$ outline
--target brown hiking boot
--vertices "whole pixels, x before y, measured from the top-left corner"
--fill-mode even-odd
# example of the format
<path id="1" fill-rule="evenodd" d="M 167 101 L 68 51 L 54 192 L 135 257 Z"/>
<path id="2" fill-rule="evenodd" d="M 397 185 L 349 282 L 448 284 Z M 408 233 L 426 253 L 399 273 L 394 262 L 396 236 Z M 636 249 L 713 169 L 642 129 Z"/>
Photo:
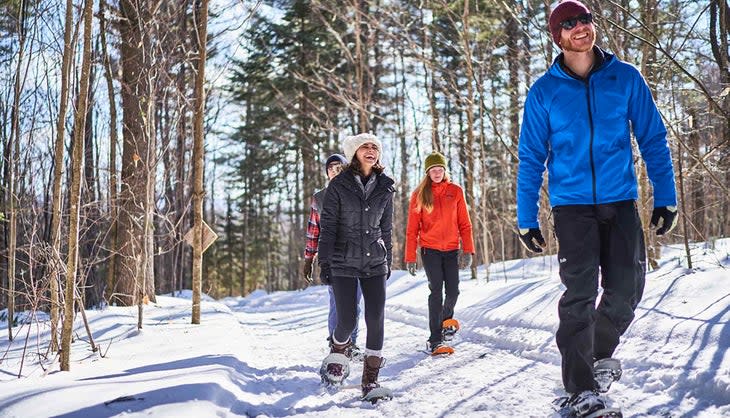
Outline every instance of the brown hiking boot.
<path id="1" fill-rule="evenodd" d="M 372 356 L 365 356 L 363 369 L 362 382 L 362 395 L 365 396 L 374 389 L 380 387 L 380 385 L 377 381 L 380 368 L 384 367 L 385 361 L 382 357 Z"/>
<path id="2" fill-rule="evenodd" d="M 330 353 L 336 353 L 345 355 L 348 359 L 352 359 L 352 349 L 353 343 L 349 340 L 342 344 L 335 344 L 334 340 L 330 340 Z"/>

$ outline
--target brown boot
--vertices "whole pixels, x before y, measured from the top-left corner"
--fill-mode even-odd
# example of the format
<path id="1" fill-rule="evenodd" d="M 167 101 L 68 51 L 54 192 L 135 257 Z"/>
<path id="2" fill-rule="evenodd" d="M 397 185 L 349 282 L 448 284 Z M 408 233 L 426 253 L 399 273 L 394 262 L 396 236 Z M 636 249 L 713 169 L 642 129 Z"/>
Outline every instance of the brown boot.
<path id="1" fill-rule="evenodd" d="M 384 360 L 382 357 L 372 356 L 365 356 L 364 361 L 362 380 L 362 393 L 364 398 L 370 391 L 381 386 L 377 381 L 380 368 L 384 367 Z"/>
<path id="2" fill-rule="evenodd" d="M 333 338 L 330 342 L 330 353 L 344 354 L 348 359 L 352 359 L 352 342 L 349 338 L 347 342 L 342 344 L 338 344 L 334 342 Z"/>

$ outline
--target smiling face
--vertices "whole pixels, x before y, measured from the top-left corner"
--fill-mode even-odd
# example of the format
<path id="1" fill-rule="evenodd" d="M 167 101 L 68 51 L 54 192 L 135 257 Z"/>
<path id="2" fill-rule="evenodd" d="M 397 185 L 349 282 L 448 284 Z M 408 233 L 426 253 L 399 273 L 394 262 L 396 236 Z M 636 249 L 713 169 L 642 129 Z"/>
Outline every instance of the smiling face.
<path id="1" fill-rule="evenodd" d="M 357 149 L 356 153 L 356 157 L 359 161 L 363 167 L 371 167 L 376 164 L 379 159 L 380 151 L 377 145 L 373 143 L 365 143 Z"/>
<path id="2" fill-rule="evenodd" d="M 595 43 L 596 35 L 595 28 L 593 22 L 583 23 L 578 20 L 576 26 L 571 29 L 561 29 L 561 35 L 560 46 L 564 52 L 586 52 L 591 51 Z"/>
<path id="3" fill-rule="evenodd" d="M 330 163 L 327 167 L 327 175 L 329 180 L 331 180 L 336 176 L 342 171 L 342 163 L 337 161 Z"/>
<path id="4" fill-rule="evenodd" d="M 427 173 L 429 177 L 433 183 L 439 183 L 444 180 L 445 172 L 445 168 L 441 166 L 434 166 L 429 169 Z"/>

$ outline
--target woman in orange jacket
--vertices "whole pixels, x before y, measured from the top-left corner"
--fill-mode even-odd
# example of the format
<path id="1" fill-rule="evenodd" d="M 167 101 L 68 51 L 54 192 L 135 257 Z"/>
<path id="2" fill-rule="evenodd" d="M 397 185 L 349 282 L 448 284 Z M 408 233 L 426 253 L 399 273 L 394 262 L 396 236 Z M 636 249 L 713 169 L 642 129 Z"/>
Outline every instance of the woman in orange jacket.
<path id="1" fill-rule="evenodd" d="M 425 176 L 410 198 L 406 236 L 405 260 L 409 273 L 416 276 L 416 248 L 420 247 L 422 260 L 429 284 L 430 294 L 428 299 L 430 336 L 428 342 L 432 355 L 451 354 L 455 351 L 445 343 L 459 328 L 458 320 L 453 319 L 454 309 L 459 293 L 459 254 L 460 242 L 464 254 L 471 254 L 466 259 L 469 268 L 474 257 L 474 248 L 471 223 L 462 188 L 450 181 L 446 172 L 447 161 L 443 154 L 434 152 L 425 159 Z M 445 286 L 445 301 L 442 293 Z"/>

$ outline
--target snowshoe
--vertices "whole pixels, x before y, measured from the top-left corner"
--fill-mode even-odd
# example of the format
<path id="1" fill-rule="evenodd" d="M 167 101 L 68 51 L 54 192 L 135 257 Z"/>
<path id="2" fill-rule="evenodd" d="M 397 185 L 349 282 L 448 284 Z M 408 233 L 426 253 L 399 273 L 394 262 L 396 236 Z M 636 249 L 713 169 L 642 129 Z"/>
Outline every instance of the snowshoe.
<path id="1" fill-rule="evenodd" d="M 621 362 L 617 359 L 611 358 L 598 359 L 594 364 L 594 378 L 598 386 L 597 390 L 601 393 L 607 393 L 612 383 L 619 380 L 622 374 Z"/>
<path id="2" fill-rule="evenodd" d="M 460 325 L 458 320 L 451 318 L 453 319 L 447 319 L 442 322 L 442 334 L 444 341 L 448 341 L 452 339 L 460 328 Z"/>
<path id="3" fill-rule="evenodd" d="M 392 392 L 388 389 L 381 386 L 378 382 L 379 371 L 385 364 L 385 359 L 377 356 L 366 356 L 363 362 L 363 370 L 361 386 L 362 388 L 362 396 L 361 400 L 370 402 L 374 404 L 380 400 L 392 399 Z"/>
<path id="4" fill-rule="evenodd" d="M 371 390 L 360 399 L 363 401 L 372 402 L 370 403 L 374 404 L 381 400 L 389 400 L 393 398 L 393 395 L 391 390 L 387 388 L 380 386 Z"/>
<path id="5" fill-rule="evenodd" d="M 608 400 L 594 391 L 584 391 L 570 396 L 561 397 L 552 402 L 554 407 L 562 418 L 622 418 L 623 416 L 620 409 L 608 406 Z"/>
<path id="6" fill-rule="evenodd" d="M 323 361 L 320 370 L 321 381 L 326 385 L 341 385 L 345 379 L 349 376 L 350 371 L 349 364 L 349 358 L 343 354 L 337 353 L 330 353 Z"/>
<path id="7" fill-rule="evenodd" d="M 323 383 L 327 385 L 341 385 L 350 373 L 349 363 L 352 353 L 352 343 L 349 341 L 343 344 L 337 344 L 332 341 L 330 343 L 330 354 L 324 359 L 320 368 L 320 375 Z"/>
<path id="8" fill-rule="evenodd" d="M 364 355 L 362 351 L 357 345 L 353 344 L 351 348 L 351 358 L 352 360 L 361 361 L 364 359 Z"/>
<path id="9" fill-rule="evenodd" d="M 432 356 L 446 355 L 450 355 L 454 353 L 454 349 L 448 345 L 442 342 L 438 342 L 434 343 L 429 343 L 429 350 Z"/>

